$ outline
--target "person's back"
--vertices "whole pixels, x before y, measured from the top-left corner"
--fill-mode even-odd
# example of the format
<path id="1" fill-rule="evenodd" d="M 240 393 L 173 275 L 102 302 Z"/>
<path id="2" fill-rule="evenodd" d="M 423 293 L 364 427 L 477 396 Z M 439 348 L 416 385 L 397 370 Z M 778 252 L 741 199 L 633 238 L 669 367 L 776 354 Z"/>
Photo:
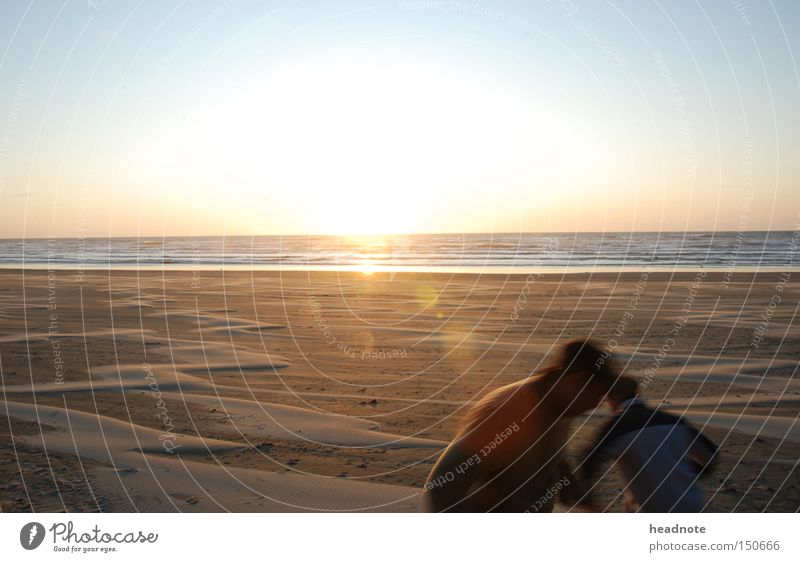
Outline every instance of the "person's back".
<path id="1" fill-rule="evenodd" d="M 566 474 L 571 474 L 562 460 L 571 417 L 598 404 L 609 385 L 607 374 L 593 375 L 591 368 L 596 354 L 589 344 L 585 344 L 591 359 L 582 356 L 574 365 L 567 362 L 564 368 L 556 368 L 495 390 L 482 399 L 470 410 L 459 433 L 435 465 L 426 482 L 423 496 L 426 508 L 431 511 L 527 511 L 549 491 L 551 495 L 554 484 Z M 543 510 L 552 510 L 552 501 Z M 576 353 L 574 348 L 564 354 Z"/>
<path id="2" fill-rule="evenodd" d="M 609 458 L 616 459 L 626 481 L 626 507 L 632 511 L 655 512 L 698 512 L 704 508 L 704 501 L 698 478 L 711 464 L 717 452 L 715 445 L 680 417 L 648 407 L 636 394 L 636 382 L 620 377 L 620 384 L 610 392 L 609 401 L 617 412 L 598 433 L 594 443 L 587 451 L 583 463 L 588 479 L 592 480 L 602 461 Z"/>
<path id="3" fill-rule="evenodd" d="M 540 405 L 541 394 L 536 379 L 527 379 L 496 390 L 480 401 L 472 411 L 462 430 L 434 468 L 426 485 L 426 493 L 431 511 L 525 511 L 537 499 L 546 493 L 550 484 L 562 476 L 562 450 L 567 437 L 568 421 L 557 419 L 549 409 Z"/>

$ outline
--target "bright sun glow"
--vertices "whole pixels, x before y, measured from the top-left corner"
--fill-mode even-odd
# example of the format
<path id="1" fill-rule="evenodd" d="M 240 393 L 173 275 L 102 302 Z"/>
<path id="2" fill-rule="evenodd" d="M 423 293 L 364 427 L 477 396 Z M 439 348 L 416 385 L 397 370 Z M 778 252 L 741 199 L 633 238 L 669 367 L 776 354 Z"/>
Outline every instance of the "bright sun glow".
<path id="1" fill-rule="evenodd" d="M 420 62 L 353 61 L 334 58 L 305 60 L 270 68 L 264 75 L 250 76 L 220 88 L 218 98 L 191 107 L 181 125 L 164 131 L 148 154 L 141 156 L 150 163 L 149 174 L 169 183 L 170 189 L 202 195 L 225 194 L 214 199 L 215 211 L 234 214 L 245 222 L 270 213 L 270 202 L 256 203 L 257 210 L 239 202 L 260 202 L 267 192 L 295 211 L 291 216 L 269 216 L 272 221 L 300 221 L 307 226 L 300 231 L 330 233 L 380 233 L 424 231 L 430 224 L 458 222 L 459 203 L 489 193 L 498 185 L 518 190 L 530 202 L 531 188 L 556 182 L 571 185 L 588 184 L 602 159 L 597 142 L 583 129 L 574 127 L 563 112 L 478 76 L 424 67 Z M 509 214 L 522 205 L 522 201 L 502 202 Z M 175 166 L 176 162 L 192 162 L 192 166 Z"/>

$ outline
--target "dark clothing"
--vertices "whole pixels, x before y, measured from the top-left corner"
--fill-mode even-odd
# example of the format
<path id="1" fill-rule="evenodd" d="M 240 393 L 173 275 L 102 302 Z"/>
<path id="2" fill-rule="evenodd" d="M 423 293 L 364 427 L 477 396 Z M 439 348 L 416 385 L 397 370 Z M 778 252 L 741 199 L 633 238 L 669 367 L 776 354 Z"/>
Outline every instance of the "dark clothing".
<path id="1" fill-rule="evenodd" d="M 593 477 L 602 462 L 608 459 L 617 459 L 626 481 L 627 507 L 632 511 L 655 512 L 698 512 L 704 508 L 703 494 L 697 482 L 698 477 L 711 463 L 717 452 L 717 447 L 707 438 L 681 418 L 649 407 L 638 397 L 623 403 L 618 411 L 600 430 L 593 445 L 586 451 L 583 463 L 589 483 L 593 481 Z"/>

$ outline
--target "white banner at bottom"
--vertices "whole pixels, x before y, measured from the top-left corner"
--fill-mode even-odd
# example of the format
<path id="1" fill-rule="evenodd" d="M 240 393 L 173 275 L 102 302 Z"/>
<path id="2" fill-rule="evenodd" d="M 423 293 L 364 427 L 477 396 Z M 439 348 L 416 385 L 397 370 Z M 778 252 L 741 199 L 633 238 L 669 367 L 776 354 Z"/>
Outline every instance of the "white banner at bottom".
<path id="1" fill-rule="evenodd" d="M 696 555 L 698 560 L 800 560 L 799 514 L 694 514 L 690 515 L 596 514 L 487 515 L 457 514 L 51 514 L 29 514 L 0 514 L 0 550 L 3 560 L 18 561 L 58 560 L 127 561 L 184 559 L 195 556 L 202 560 L 247 556 L 247 560 L 403 561 L 450 560 L 574 559 L 580 557 L 621 560 L 686 560 Z"/>

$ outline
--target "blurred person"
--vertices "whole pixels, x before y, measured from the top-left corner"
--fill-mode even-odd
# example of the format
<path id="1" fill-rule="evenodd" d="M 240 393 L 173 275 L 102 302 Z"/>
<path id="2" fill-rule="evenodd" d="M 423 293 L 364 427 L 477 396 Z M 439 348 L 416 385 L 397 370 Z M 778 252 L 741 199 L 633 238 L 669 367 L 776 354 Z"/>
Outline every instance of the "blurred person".
<path id="1" fill-rule="evenodd" d="M 423 502 L 427 511 L 470 512 L 503 511 L 507 512 L 552 511 L 557 491 L 562 498 L 579 498 L 584 491 L 575 489 L 576 481 L 563 457 L 569 435 L 569 426 L 573 417 L 597 406 L 613 383 L 614 376 L 603 354 L 588 341 L 578 340 L 565 344 L 555 365 L 540 373 L 492 391 L 478 402 L 467 414 L 460 430 L 434 466 L 424 487 Z"/>
<path id="2" fill-rule="evenodd" d="M 619 377 L 608 393 L 607 402 L 614 414 L 598 432 L 592 444 L 584 452 L 582 464 L 585 485 L 591 490 L 596 480 L 596 475 L 603 461 L 616 460 L 625 480 L 625 506 L 628 511 L 655 512 L 700 512 L 704 506 L 703 494 L 698 482 L 698 477 L 705 474 L 715 465 L 718 449 L 709 439 L 681 418 L 648 406 L 638 394 L 638 384 L 633 378 Z M 592 507 L 591 497 L 588 493 L 580 502 L 586 507 Z"/>

